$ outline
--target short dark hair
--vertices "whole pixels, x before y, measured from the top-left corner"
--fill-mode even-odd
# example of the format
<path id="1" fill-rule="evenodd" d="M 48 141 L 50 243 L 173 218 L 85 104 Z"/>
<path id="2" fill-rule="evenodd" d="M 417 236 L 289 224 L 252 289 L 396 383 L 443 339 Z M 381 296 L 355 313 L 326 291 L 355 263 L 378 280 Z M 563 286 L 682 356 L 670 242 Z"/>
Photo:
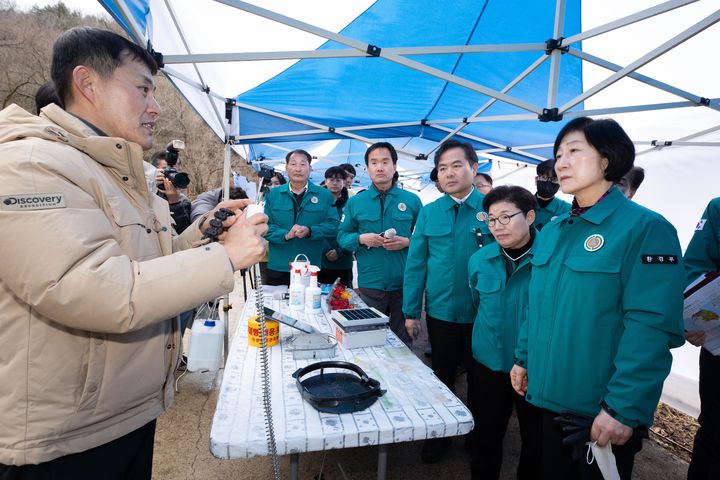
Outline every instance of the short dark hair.
<path id="1" fill-rule="evenodd" d="M 39 115 L 42 108 L 52 103 L 54 103 L 63 108 L 63 103 L 58 96 L 53 82 L 49 81 L 39 87 L 35 95 L 36 113 Z"/>
<path id="2" fill-rule="evenodd" d="M 369 147 L 366 151 L 364 157 L 365 164 L 368 165 L 370 153 L 377 149 L 384 148 L 388 149 L 390 153 L 393 164 L 397 164 L 398 156 L 396 151 L 393 145 L 387 142 L 376 142 Z"/>
<path id="3" fill-rule="evenodd" d="M 643 168 L 639 166 L 633 166 L 624 177 L 627 178 L 629 186 L 633 191 L 637 191 L 640 186 L 644 180 L 645 176 L 645 172 Z"/>
<path id="4" fill-rule="evenodd" d="M 307 159 L 308 164 L 311 164 L 312 156 L 306 151 L 302 149 L 296 149 L 287 153 L 287 154 L 285 158 L 286 164 L 289 163 L 289 160 L 292 155 L 296 154 L 300 154 L 304 155 Z"/>
<path id="5" fill-rule="evenodd" d="M 282 173 L 278 171 L 277 170 L 274 174 L 274 177 L 277 178 L 278 182 L 282 185 L 287 183 L 287 181 Z M 271 179 L 268 179 L 268 184 L 270 180 Z"/>
<path id="6" fill-rule="evenodd" d="M 438 172 L 436 167 L 432 169 L 432 170 L 430 173 L 430 181 L 435 182 L 439 181 L 438 180 Z"/>
<path id="7" fill-rule="evenodd" d="M 505 201 L 513 204 L 526 215 L 531 210 L 537 211 L 537 201 L 535 195 L 523 187 L 510 185 L 503 185 L 495 188 L 485 195 L 483 202 L 483 208 L 487 213 L 492 205 L 499 202 Z"/>
<path id="8" fill-rule="evenodd" d="M 155 61 L 148 51 L 117 34 L 113 32 L 96 28 L 86 27 L 77 27 L 66 31 L 58 37 L 53 46 L 51 70 L 51 77 L 57 96 L 65 105 L 70 98 L 72 78 L 72 72 L 78 65 L 83 65 L 95 71 L 103 78 L 107 78 L 128 59 L 138 61 L 146 65 L 154 76 L 158 69 Z"/>
<path id="9" fill-rule="evenodd" d="M 246 192 L 243 188 L 239 187 L 231 186 L 229 188 L 229 198 L 233 200 L 240 199 L 244 199 L 248 198 L 248 196 Z"/>
<path id="10" fill-rule="evenodd" d="M 491 186 L 493 185 L 493 181 L 491 176 L 488 174 L 481 172 L 477 172 L 475 176 L 480 176 L 486 180 Z"/>
<path id="11" fill-rule="evenodd" d="M 554 169 L 555 165 L 555 159 L 549 159 L 539 163 L 536 167 L 536 174 L 539 176 L 543 175 L 545 176 L 549 176 L 552 178 L 557 178 L 557 174 Z"/>
<path id="12" fill-rule="evenodd" d="M 325 179 L 332 178 L 340 178 L 346 181 L 347 177 L 347 171 L 340 166 L 334 166 L 325 170 L 324 177 Z"/>
<path id="13" fill-rule="evenodd" d="M 633 166 L 635 151 L 634 145 L 628 135 L 616 121 L 611 119 L 592 119 L 588 117 L 579 117 L 569 122 L 560 130 L 554 144 L 553 154 L 556 159 L 558 149 L 564 137 L 572 132 L 578 131 L 584 134 L 587 141 L 600 155 L 608 160 L 608 166 L 605 171 L 604 179 L 614 183 L 620 180 Z"/>
<path id="14" fill-rule="evenodd" d="M 436 168 L 442 155 L 450 149 L 461 148 L 464 152 L 466 158 L 470 165 L 478 163 L 478 157 L 472 145 L 466 142 L 461 142 L 453 139 L 445 141 L 441 144 L 435 153 L 434 162 Z"/>
<path id="15" fill-rule="evenodd" d="M 152 154 L 151 159 L 150 157 L 150 162 L 154 167 L 158 167 L 160 160 L 167 160 L 166 156 L 167 152 L 166 150 L 161 150 Z"/>
<path id="16" fill-rule="evenodd" d="M 353 165 L 349 163 L 345 163 L 338 166 L 348 173 L 352 174 L 353 176 L 357 176 L 356 171 Z"/>

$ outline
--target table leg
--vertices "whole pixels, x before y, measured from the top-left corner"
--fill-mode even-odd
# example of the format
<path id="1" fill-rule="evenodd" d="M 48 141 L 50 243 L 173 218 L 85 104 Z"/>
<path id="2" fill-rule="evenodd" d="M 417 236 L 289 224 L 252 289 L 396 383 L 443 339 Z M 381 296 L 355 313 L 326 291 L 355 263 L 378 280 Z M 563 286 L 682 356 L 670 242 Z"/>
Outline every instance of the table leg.
<path id="1" fill-rule="evenodd" d="M 290 455 L 290 480 L 298 480 L 299 476 L 299 453 L 295 453 Z"/>
<path id="2" fill-rule="evenodd" d="M 379 480 L 387 480 L 387 469 L 388 449 L 387 444 L 379 444 L 378 455 L 377 478 Z"/>

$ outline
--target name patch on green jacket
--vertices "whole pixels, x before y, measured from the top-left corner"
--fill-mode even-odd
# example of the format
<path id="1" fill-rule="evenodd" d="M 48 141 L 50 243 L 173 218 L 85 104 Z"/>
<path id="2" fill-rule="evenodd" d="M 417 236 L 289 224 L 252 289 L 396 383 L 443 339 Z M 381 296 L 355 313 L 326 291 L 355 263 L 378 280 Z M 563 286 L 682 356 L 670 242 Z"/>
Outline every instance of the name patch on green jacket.
<path id="1" fill-rule="evenodd" d="M 661 254 L 642 254 L 642 264 L 663 264 L 672 265 L 677 264 L 678 260 L 677 255 Z"/>

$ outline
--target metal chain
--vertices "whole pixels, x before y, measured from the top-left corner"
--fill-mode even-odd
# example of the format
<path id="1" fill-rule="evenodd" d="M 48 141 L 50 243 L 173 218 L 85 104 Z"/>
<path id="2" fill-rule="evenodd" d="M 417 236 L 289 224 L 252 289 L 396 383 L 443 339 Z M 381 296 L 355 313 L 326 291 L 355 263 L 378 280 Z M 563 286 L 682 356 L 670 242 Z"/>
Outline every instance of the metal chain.
<path id="1" fill-rule="evenodd" d="M 266 318 L 264 312 L 264 308 L 263 287 L 259 267 L 259 263 L 253 266 L 256 279 L 256 283 L 255 300 L 261 336 L 260 363 L 261 365 L 261 379 L 263 387 L 263 405 L 264 409 L 267 438 L 268 451 L 271 457 L 273 476 L 274 480 L 281 480 L 281 476 L 278 457 L 273 423 L 271 397 L 271 385 L 269 373 L 269 364 L 267 340 Z"/>

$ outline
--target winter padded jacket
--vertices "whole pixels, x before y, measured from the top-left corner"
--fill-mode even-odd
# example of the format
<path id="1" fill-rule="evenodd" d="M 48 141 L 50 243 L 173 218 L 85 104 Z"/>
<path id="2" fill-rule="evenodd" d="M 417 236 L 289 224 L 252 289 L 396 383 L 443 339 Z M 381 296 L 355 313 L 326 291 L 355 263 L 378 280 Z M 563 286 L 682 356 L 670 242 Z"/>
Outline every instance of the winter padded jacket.
<path id="1" fill-rule="evenodd" d="M 0 463 L 12 465 L 36 464 L 105 444 L 151 422 L 172 404 L 172 381 L 180 347 L 176 314 L 233 289 L 233 272 L 223 247 L 218 244 L 189 248 L 202 235 L 195 223 L 180 236 L 172 238 L 168 203 L 148 191 L 140 146 L 118 138 L 98 136 L 85 123 L 53 104 L 45 107 L 38 118 L 13 105 L 0 112 L 0 372 Z"/>

